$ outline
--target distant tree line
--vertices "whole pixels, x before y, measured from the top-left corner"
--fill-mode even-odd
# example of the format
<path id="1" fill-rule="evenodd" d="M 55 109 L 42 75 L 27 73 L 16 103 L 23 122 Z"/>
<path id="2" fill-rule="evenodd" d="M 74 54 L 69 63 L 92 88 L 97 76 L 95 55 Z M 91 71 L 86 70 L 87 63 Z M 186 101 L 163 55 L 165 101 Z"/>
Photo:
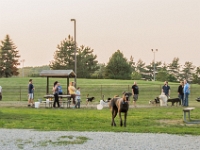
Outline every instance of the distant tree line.
<path id="1" fill-rule="evenodd" d="M 103 63 L 103 64 L 97 62 L 97 55 L 93 54 L 94 50 L 87 46 L 82 45 L 76 47 L 77 65 L 77 78 L 92 78 L 103 79 L 101 78 L 110 79 L 117 79 L 152 80 L 154 79 L 154 61 L 147 65 L 140 58 L 136 63 L 131 55 L 128 61 L 128 59 L 124 57 L 123 53 L 119 50 L 113 53 L 109 60 L 107 64 Z M 54 54 L 54 59 L 50 62 L 49 66 L 27 67 L 22 68 L 18 69 L 19 64 L 20 66 L 19 57 L 20 59 L 19 52 L 14 44 L 7 34 L 5 38 L 2 42 L 1 40 L 0 51 L 0 77 L 23 76 L 39 76 L 39 73 L 43 70 L 54 69 L 52 70 L 66 69 L 70 69 L 74 70 L 75 61 L 74 57 L 75 51 L 75 44 L 72 37 L 70 35 L 62 41 L 57 45 L 57 49 Z M 200 84 L 200 67 L 193 66 L 193 63 L 188 61 L 182 66 L 179 62 L 179 58 L 175 57 L 170 64 L 163 63 L 159 61 L 155 62 L 155 72 L 157 81 L 163 81 L 167 80 L 171 82 L 177 82 L 181 80 L 186 79 L 191 82 Z"/>

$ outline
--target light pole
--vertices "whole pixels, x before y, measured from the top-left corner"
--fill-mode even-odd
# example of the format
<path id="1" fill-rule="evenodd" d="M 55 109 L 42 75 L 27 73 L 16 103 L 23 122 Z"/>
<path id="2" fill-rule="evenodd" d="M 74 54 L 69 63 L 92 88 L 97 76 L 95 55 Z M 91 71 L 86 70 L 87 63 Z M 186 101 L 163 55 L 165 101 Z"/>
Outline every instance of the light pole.
<path id="1" fill-rule="evenodd" d="M 155 69 L 155 53 L 159 50 L 157 49 L 153 50 L 155 49 L 151 49 L 154 54 L 154 82 L 156 80 Z"/>
<path id="2" fill-rule="evenodd" d="M 22 62 L 22 73 L 23 71 L 22 75 L 24 78 L 24 65 L 25 59 L 23 59 L 19 62 Z"/>
<path id="3" fill-rule="evenodd" d="M 74 50 L 75 48 L 74 52 L 75 66 L 75 73 L 76 75 L 74 79 L 75 84 L 75 88 L 77 84 L 76 77 L 77 79 L 77 63 L 76 50 L 76 20 L 74 19 L 72 19 L 70 20 L 74 22 Z"/>

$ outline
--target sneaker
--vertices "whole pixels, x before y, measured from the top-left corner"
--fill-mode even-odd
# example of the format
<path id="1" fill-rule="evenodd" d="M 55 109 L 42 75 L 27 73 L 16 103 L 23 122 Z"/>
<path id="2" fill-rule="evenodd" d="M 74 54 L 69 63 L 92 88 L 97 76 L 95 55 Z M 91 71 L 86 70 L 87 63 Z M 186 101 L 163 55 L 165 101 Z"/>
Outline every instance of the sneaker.
<path id="1" fill-rule="evenodd" d="M 29 107 L 32 105 L 28 104 L 28 108 Z"/>

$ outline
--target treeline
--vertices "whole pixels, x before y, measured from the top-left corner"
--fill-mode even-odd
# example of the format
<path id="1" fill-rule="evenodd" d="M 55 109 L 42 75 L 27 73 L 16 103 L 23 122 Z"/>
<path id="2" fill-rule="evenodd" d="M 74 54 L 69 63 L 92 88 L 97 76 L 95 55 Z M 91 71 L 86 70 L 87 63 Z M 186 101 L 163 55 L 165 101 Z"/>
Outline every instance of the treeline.
<path id="1" fill-rule="evenodd" d="M 98 63 L 97 59 L 97 55 L 93 54 L 94 50 L 87 46 L 82 45 L 76 47 L 77 67 L 77 78 L 92 78 L 103 79 L 101 78 L 110 79 L 128 79 L 141 80 L 139 79 L 148 80 L 154 80 L 154 72 L 155 74 L 155 79 L 159 81 L 163 81 L 167 80 L 171 82 L 177 82 L 181 80 L 186 79 L 191 82 L 200 84 L 200 67 L 193 66 L 192 62 L 187 61 L 182 66 L 179 62 L 179 58 L 175 57 L 172 62 L 168 64 L 160 62 L 152 62 L 149 64 L 145 64 L 140 58 L 136 63 L 131 55 L 129 59 L 124 57 L 123 53 L 119 50 L 113 53 L 109 60 L 107 64 L 102 64 Z M 0 50 L 0 77 L 23 76 L 37 77 L 42 70 L 47 70 L 51 69 L 55 70 L 66 69 L 73 69 L 74 71 L 75 61 L 74 55 L 75 49 L 75 44 L 72 37 L 70 35 L 59 44 L 54 54 L 54 58 L 49 65 L 45 66 L 31 67 L 24 67 L 20 69 L 17 67 L 20 65 L 18 51 L 8 34 L 4 40 L 5 41 L 1 41 Z"/>

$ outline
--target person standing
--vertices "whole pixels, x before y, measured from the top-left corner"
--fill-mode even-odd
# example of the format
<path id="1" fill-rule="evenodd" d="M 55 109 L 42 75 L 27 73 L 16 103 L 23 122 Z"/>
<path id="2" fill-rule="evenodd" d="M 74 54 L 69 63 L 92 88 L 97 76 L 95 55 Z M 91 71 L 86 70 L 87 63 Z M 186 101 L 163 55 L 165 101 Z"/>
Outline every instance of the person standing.
<path id="1" fill-rule="evenodd" d="M 136 102 L 138 99 L 139 92 L 139 88 L 136 82 L 135 81 L 132 87 L 133 103 L 134 107 L 136 107 Z"/>
<path id="2" fill-rule="evenodd" d="M 76 103 L 75 108 L 80 108 L 81 96 L 80 87 L 78 87 L 76 91 Z"/>
<path id="3" fill-rule="evenodd" d="M 62 87 L 58 81 L 58 95 L 63 95 Z M 61 96 L 59 103 L 62 103 L 62 98 Z"/>
<path id="4" fill-rule="evenodd" d="M 0 85 L 0 100 L 2 100 L 2 87 Z"/>
<path id="5" fill-rule="evenodd" d="M 163 88 L 162 86 L 162 91 L 167 97 L 168 99 L 170 96 L 170 86 L 168 85 L 168 81 L 165 81 L 164 84 Z"/>
<path id="6" fill-rule="evenodd" d="M 178 96 L 181 101 L 182 106 L 183 105 L 183 101 L 184 95 L 183 91 L 184 85 L 183 81 L 180 81 L 180 84 L 178 88 Z"/>
<path id="7" fill-rule="evenodd" d="M 73 101 L 74 106 L 75 108 L 76 101 L 75 103 L 76 94 L 75 96 L 76 92 L 76 88 L 74 86 L 74 82 L 70 82 L 70 85 L 68 87 L 69 94 L 70 94 Z"/>
<path id="8" fill-rule="evenodd" d="M 34 88 L 33 84 L 32 79 L 29 80 L 28 91 L 28 107 L 33 106 L 34 108 L 34 100 L 33 102 L 34 97 L 33 92 L 34 94 Z"/>
<path id="9" fill-rule="evenodd" d="M 59 90 L 58 85 L 59 87 L 58 82 L 59 81 L 55 81 L 54 84 L 53 89 L 54 99 L 53 106 L 55 109 L 56 105 L 57 102 L 58 107 L 60 107 L 58 93 L 59 95 Z"/>
<path id="10" fill-rule="evenodd" d="M 184 80 L 184 86 L 183 90 L 184 96 L 183 102 L 183 106 L 187 107 L 188 105 L 189 99 L 188 99 L 190 92 L 190 86 L 188 82 L 186 81 L 188 80 Z"/>

